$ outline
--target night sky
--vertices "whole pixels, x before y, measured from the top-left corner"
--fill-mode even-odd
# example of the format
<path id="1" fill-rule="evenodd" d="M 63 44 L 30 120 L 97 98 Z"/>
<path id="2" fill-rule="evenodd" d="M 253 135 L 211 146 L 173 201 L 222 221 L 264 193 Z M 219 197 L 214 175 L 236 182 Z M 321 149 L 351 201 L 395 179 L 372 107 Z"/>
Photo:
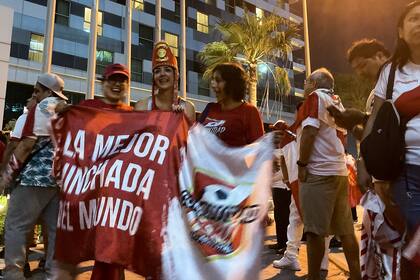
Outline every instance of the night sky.
<path id="1" fill-rule="evenodd" d="M 398 17 L 404 6 L 412 0 L 307 0 L 308 6 L 308 10 L 311 54 L 312 68 L 326 67 L 335 72 L 348 72 L 351 70 L 346 60 L 345 54 L 352 41 L 367 37 L 382 40 L 389 49 L 393 50 L 396 38 L 396 24 Z M 298 3 L 291 6 L 292 9 L 301 9 L 301 0 Z"/>

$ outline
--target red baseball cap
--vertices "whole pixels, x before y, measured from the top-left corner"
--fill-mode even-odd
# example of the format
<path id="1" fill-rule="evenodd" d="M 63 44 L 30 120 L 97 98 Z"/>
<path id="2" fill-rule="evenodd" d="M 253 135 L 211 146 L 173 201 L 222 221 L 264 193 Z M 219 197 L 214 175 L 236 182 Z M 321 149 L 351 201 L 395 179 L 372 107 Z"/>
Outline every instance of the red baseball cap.
<path id="1" fill-rule="evenodd" d="M 116 74 L 120 74 L 126 76 L 128 80 L 129 78 L 129 72 L 126 66 L 122 64 L 116 63 L 118 64 L 113 64 L 109 65 L 106 67 L 103 75 L 103 79 L 105 80 L 109 79 L 109 77 Z"/>

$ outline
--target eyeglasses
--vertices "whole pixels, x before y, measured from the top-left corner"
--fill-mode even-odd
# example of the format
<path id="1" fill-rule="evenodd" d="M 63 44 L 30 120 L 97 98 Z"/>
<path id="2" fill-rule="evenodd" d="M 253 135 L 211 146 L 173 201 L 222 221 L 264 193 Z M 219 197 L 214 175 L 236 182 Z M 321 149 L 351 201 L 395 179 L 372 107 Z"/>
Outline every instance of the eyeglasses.
<path id="1" fill-rule="evenodd" d="M 128 82 L 128 78 L 126 76 L 114 75 L 112 76 L 110 76 L 107 80 L 108 83 L 115 83 L 119 82 L 120 83 L 124 83 Z"/>

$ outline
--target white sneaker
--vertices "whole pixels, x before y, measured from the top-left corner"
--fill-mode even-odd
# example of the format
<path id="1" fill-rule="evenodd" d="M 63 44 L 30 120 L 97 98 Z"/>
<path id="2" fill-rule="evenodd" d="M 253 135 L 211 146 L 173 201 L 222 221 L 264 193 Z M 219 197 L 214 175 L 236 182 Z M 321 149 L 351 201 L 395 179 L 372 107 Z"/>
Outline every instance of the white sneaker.
<path id="1" fill-rule="evenodd" d="M 287 251 L 280 260 L 277 260 L 273 261 L 273 267 L 281 269 L 286 269 L 296 271 L 300 271 L 301 269 L 299 262 L 297 259 L 298 258 L 290 257 L 288 256 Z"/>

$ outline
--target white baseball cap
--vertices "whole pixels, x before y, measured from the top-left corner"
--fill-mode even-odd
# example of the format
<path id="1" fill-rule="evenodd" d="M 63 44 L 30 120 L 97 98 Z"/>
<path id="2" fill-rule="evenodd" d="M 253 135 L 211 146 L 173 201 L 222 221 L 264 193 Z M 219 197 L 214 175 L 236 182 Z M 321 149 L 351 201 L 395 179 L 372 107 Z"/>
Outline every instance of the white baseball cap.
<path id="1" fill-rule="evenodd" d="M 39 74 L 37 81 L 37 82 L 51 90 L 53 92 L 61 98 L 65 100 L 69 100 L 68 99 L 63 93 L 64 86 L 64 82 L 62 78 L 55 74 L 51 73 L 44 73 L 40 75 Z"/>

